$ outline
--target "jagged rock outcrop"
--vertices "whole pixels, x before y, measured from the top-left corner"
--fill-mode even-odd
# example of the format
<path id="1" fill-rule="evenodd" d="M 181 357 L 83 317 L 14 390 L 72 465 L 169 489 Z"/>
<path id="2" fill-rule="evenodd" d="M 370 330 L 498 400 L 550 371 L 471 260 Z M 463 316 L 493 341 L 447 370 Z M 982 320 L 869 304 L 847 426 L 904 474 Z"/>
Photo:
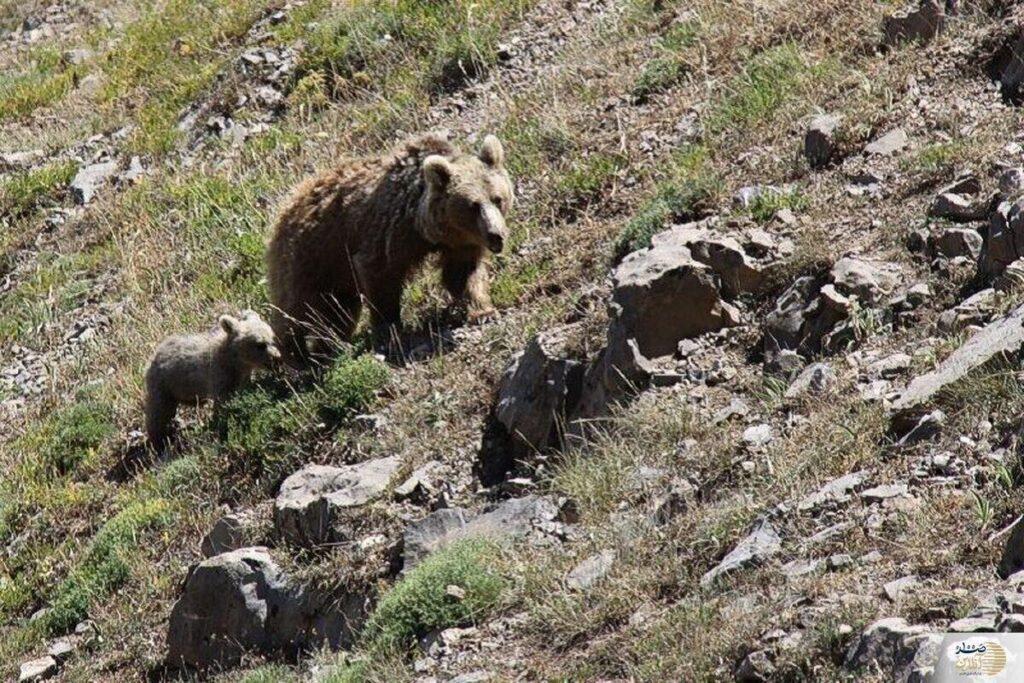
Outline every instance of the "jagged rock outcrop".
<path id="1" fill-rule="evenodd" d="M 825 277 L 804 276 L 797 279 L 776 301 L 775 307 L 765 318 L 764 348 L 766 357 L 766 369 L 776 364 L 779 358 L 787 352 L 796 352 L 805 357 L 822 352 L 836 352 L 856 339 L 856 331 L 852 325 L 851 317 L 856 307 L 877 308 L 894 292 L 901 279 L 900 270 L 895 264 L 861 257 L 845 257 L 837 261 Z"/>
<path id="2" fill-rule="evenodd" d="M 723 300 L 711 267 L 697 261 L 677 231 L 670 231 L 652 243 L 651 248 L 635 252 L 626 257 L 613 273 L 612 319 L 609 327 L 621 329 L 621 338 L 635 340 L 638 352 L 648 359 L 673 354 L 680 340 L 739 323 L 738 311 Z"/>
<path id="3" fill-rule="evenodd" d="M 845 665 L 854 670 L 878 667 L 887 675 L 891 674 L 891 680 L 922 680 L 922 676 L 933 670 L 938 658 L 943 635 L 929 632 L 928 627 L 921 625 L 911 625 L 901 618 L 886 618 L 872 622 L 851 645 L 846 654 Z"/>
<path id="4" fill-rule="evenodd" d="M 288 542 L 298 545 L 313 545 L 340 540 L 346 536 L 342 522 L 347 511 L 367 504 L 382 494 L 401 466 L 400 457 L 392 456 L 340 467 L 313 464 L 307 465 L 288 477 L 282 485 L 274 506 L 274 528 L 279 537 Z"/>
<path id="5" fill-rule="evenodd" d="M 168 650 L 167 661 L 170 666 L 199 668 L 231 666 L 237 664 L 246 652 L 273 654 L 290 653 L 324 643 L 336 648 L 350 642 L 354 629 L 363 617 L 365 601 L 362 596 L 348 596 L 341 600 L 322 599 L 298 586 L 283 572 L 264 547 L 248 547 L 215 556 L 200 563 L 190 571 L 181 597 L 172 609 L 167 636 Z"/>
<path id="6" fill-rule="evenodd" d="M 997 276 L 1010 264 L 1024 256 L 1024 198 L 1011 201 L 1002 201 L 990 216 L 988 236 L 979 261 L 979 269 L 985 276 Z"/>
<path id="7" fill-rule="evenodd" d="M 569 326 L 545 332 L 533 338 L 522 352 L 514 357 L 501 379 L 492 413 L 492 424 L 476 464 L 477 475 L 486 487 L 500 482 L 519 460 L 528 459 L 532 454 L 562 445 L 566 418 L 575 408 L 579 400 L 583 381 L 584 360 L 569 357 L 567 345 L 571 343 L 573 327 Z"/>

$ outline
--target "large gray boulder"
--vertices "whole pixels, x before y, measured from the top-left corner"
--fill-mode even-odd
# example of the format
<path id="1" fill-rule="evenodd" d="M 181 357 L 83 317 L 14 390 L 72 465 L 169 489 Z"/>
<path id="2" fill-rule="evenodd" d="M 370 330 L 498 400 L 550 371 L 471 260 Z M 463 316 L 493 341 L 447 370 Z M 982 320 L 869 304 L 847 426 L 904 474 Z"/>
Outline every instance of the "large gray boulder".
<path id="1" fill-rule="evenodd" d="M 274 506 L 274 524 L 277 534 L 286 541 L 298 545 L 315 545 L 340 540 L 346 536 L 339 524 L 347 511 L 365 505 L 380 496 L 401 467 L 401 460 L 396 455 L 340 467 L 312 464 L 307 465 L 287 478 L 282 485 Z"/>
<path id="2" fill-rule="evenodd" d="M 635 340 L 638 352 L 648 359 L 673 354 L 680 340 L 738 324 L 738 312 L 722 299 L 713 271 L 710 267 L 694 259 L 688 248 L 672 241 L 664 241 L 649 248 L 635 252 L 626 257 L 613 274 L 614 289 L 612 299 L 614 314 L 611 325 L 622 328 L 625 338 Z"/>
<path id="3" fill-rule="evenodd" d="M 352 637 L 365 612 L 365 601 L 362 596 L 346 596 L 339 600 L 320 598 L 296 585 L 280 568 L 264 547 L 247 547 L 209 558 L 193 568 L 186 580 L 182 596 L 172 609 L 168 630 L 168 664 L 174 667 L 224 667 L 236 665 L 246 652 L 269 654 L 294 654 L 297 650 L 326 644 L 335 648 L 351 643 Z"/>

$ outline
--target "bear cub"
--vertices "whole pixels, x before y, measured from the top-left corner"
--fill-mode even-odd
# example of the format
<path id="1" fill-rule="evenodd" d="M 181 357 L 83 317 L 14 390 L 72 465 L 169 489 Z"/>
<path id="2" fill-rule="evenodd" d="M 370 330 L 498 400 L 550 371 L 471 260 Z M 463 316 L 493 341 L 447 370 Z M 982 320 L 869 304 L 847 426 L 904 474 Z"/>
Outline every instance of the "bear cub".
<path id="1" fill-rule="evenodd" d="M 508 235 L 505 219 L 514 198 L 501 141 L 491 135 L 485 138 L 477 154 L 462 153 L 438 133 L 413 137 L 387 155 L 348 161 L 300 185 L 280 215 L 267 251 L 268 283 L 275 315 L 271 322 L 285 352 L 295 360 L 306 361 L 310 352 L 320 353 L 323 337 L 349 340 L 365 303 L 370 311 L 376 342 L 393 343 L 399 330 L 401 296 L 405 283 L 429 256 L 438 255 L 443 285 L 457 303 L 466 303 L 471 321 L 492 314 L 486 265 L 487 254 L 501 252 Z"/>
<path id="2" fill-rule="evenodd" d="M 171 438 L 173 420 L 179 403 L 194 403 L 206 399 L 221 400 L 246 383 L 256 369 L 272 369 L 282 357 L 271 327 L 255 312 L 245 310 L 239 319 L 226 314 L 220 317 L 218 329 L 202 334 L 169 336 L 158 345 L 146 372 L 146 430 L 149 441 L 156 450 L 161 450 Z"/>

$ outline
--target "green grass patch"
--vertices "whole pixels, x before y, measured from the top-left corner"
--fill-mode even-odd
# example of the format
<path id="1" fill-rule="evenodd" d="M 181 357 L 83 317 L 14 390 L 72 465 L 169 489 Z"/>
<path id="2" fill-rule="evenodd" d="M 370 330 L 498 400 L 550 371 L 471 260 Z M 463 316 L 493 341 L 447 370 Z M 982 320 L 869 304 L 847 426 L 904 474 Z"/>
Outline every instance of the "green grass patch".
<path id="1" fill-rule="evenodd" d="M 111 251 L 109 244 L 103 243 L 81 252 L 63 255 L 41 254 L 35 271 L 29 274 L 23 282 L 0 298 L 0 342 L 17 341 L 59 315 L 78 306 L 88 294 L 91 284 L 90 277 L 104 265 L 110 257 Z"/>
<path id="2" fill-rule="evenodd" d="M 573 154 L 578 148 L 577 142 L 570 131 L 559 122 L 551 122 L 532 115 L 513 116 L 509 117 L 497 134 L 510 152 L 506 162 L 510 174 L 513 178 L 528 177 L 538 174 L 548 166 L 556 164 Z"/>
<path id="3" fill-rule="evenodd" d="M 133 503 L 111 518 L 94 536 L 81 562 L 56 589 L 50 603 L 50 608 L 43 618 L 44 627 L 51 635 L 66 632 L 88 615 L 89 608 L 98 600 L 106 597 L 123 584 L 129 575 L 131 562 L 145 531 L 166 525 L 170 518 L 170 506 L 164 499 Z"/>
<path id="4" fill-rule="evenodd" d="M 808 199 L 798 190 L 777 191 L 765 190 L 754 198 L 746 209 L 750 216 L 759 223 L 766 223 L 773 219 L 777 212 L 783 209 L 789 209 L 795 213 L 806 209 L 809 203 Z"/>
<path id="5" fill-rule="evenodd" d="M 798 94 L 803 83 L 815 73 L 822 73 L 826 67 L 810 65 L 796 44 L 786 43 L 768 49 L 754 56 L 738 76 L 734 78 L 726 92 L 711 110 L 706 122 L 706 127 L 711 133 L 720 134 L 727 130 L 748 127 L 767 120 L 794 96 Z"/>
<path id="6" fill-rule="evenodd" d="M 934 143 L 925 146 L 901 163 L 902 170 L 915 172 L 925 175 L 934 176 L 952 173 L 959 162 L 964 159 L 967 146 L 964 141 L 951 141 L 953 142 Z"/>
<path id="7" fill-rule="evenodd" d="M 14 173 L 0 184 L 0 215 L 26 215 L 41 206 L 49 199 L 51 203 L 57 198 L 53 196 L 58 190 L 63 190 L 73 179 L 77 171 L 77 164 L 72 161 L 60 161 L 38 168 Z"/>
<path id="8" fill-rule="evenodd" d="M 29 67 L 23 71 L 0 74 L 0 121 L 12 120 L 25 117 L 37 109 L 55 103 L 75 86 L 79 73 L 79 69 L 65 63 L 59 51 L 52 48 L 40 48 L 30 52 L 27 60 Z"/>
<path id="9" fill-rule="evenodd" d="M 655 57 L 646 63 L 633 88 L 633 96 L 641 103 L 646 101 L 653 95 L 667 90 L 680 82 L 690 70 L 685 54 L 686 49 L 692 47 L 696 42 L 699 32 L 697 22 L 687 21 L 672 24 L 668 31 L 655 44 Z"/>
<path id="10" fill-rule="evenodd" d="M 151 6 L 138 20 L 124 28 L 116 46 L 104 59 L 106 82 L 100 97 L 105 102 L 140 103 L 134 117 L 137 126 L 130 140 L 132 150 L 140 153 L 165 154 L 174 148 L 181 136 L 176 124 L 182 108 L 210 83 L 232 55 L 231 49 L 249 29 L 265 8 L 265 3 L 254 0 L 172 0 Z"/>
<path id="11" fill-rule="evenodd" d="M 176 260 L 168 269 L 153 272 L 151 277 L 188 282 L 202 302 L 213 305 L 226 302 L 237 308 L 256 308 L 266 301 L 264 274 L 265 230 L 266 226 L 265 197 L 274 189 L 265 177 L 229 177 L 196 172 L 172 178 L 149 178 L 125 193 L 122 201 L 125 214 L 145 217 L 149 224 L 174 226 L 174 239 L 185 242 L 174 247 L 188 254 L 189 258 Z M 150 283 L 146 286 L 160 287 L 162 283 Z"/>
<path id="12" fill-rule="evenodd" d="M 654 195 L 628 223 L 618 237 L 614 246 L 613 256 L 616 263 L 633 251 L 650 246 L 653 235 L 663 230 L 670 221 L 683 222 L 700 219 L 713 211 L 722 191 L 722 184 L 711 168 L 706 150 L 702 147 L 691 147 L 676 155 L 671 162 L 668 177 L 658 183 Z"/>
<path id="13" fill-rule="evenodd" d="M 295 389 L 276 378 L 271 377 L 237 394 L 222 405 L 215 415 L 212 425 L 226 452 L 243 457 L 247 467 L 258 472 L 284 472 L 302 452 L 303 444 L 324 430 L 333 431 L 349 418 L 368 409 L 390 377 L 387 367 L 369 354 L 356 356 L 343 356 L 307 386 Z"/>
<path id="14" fill-rule="evenodd" d="M 432 554 L 402 578 L 380 601 L 367 622 L 362 636 L 369 649 L 404 649 L 413 643 L 415 638 L 434 630 L 479 622 L 498 608 L 508 583 L 494 568 L 499 549 L 493 544 L 478 539 L 460 542 Z M 446 587 L 454 585 L 466 592 L 461 600 L 446 594 Z"/>
<path id="15" fill-rule="evenodd" d="M 72 471 L 95 456 L 101 445 L 116 432 L 113 408 L 105 402 L 91 398 L 86 398 L 56 412 L 47 420 L 40 435 L 37 450 L 42 465 L 47 472 L 57 475 L 63 475 Z"/>
<path id="16" fill-rule="evenodd" d="M 603 191 L 619 171 L 626 166 L 627 161 L 622 155 L 597 153 L 574 161 L 566 172 L 560 175 L 556 183 L 556 194 L 564 198 L 565 202 L 571 205 L 586 204 L 599 198 Z"/>
<path id="17" fill-rule="evenodd" d="M 345 4 L 307 35 L 297 76 L 301 79 L 311 72 L 322 71 L 333 86 L 333 95 L 342 96 L 364 89 L 372 90 L 389 96 L 411 87 L 429 93 L 447 92 L 459 87 L 468 80 L 483 75 L 496 61 L 497 44 L 504 24 L 512 17 L 519 16 L 534 0 L 484 0 L 475 3 L 451 2 L 432 2 L 428 0 L 375 0 L 370 2 Z"/>

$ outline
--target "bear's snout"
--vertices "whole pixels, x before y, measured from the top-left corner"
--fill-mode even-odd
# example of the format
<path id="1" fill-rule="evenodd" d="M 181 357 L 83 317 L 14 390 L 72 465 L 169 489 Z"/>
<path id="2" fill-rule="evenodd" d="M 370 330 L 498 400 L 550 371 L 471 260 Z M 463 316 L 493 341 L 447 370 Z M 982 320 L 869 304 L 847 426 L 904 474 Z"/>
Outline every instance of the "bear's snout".
<path id="1" fill-rule="evenodd" d="M 497 254 L 503 250 L 504 242 L 507 237 L 507 229 L 504 218 L 499 209 L 492 204 L 488 204 L 484 208 L 482 215 L 483 221 L 483 231 L 488 249 L 493 253 Z"/>
<path id="2" fill-rule="evenodd" d="M 504 235 L 497 233 L 488 233 L 487 240 L 488 249 L 493 253 L 497 254 L 502 252 L 504 244 Z"/>

